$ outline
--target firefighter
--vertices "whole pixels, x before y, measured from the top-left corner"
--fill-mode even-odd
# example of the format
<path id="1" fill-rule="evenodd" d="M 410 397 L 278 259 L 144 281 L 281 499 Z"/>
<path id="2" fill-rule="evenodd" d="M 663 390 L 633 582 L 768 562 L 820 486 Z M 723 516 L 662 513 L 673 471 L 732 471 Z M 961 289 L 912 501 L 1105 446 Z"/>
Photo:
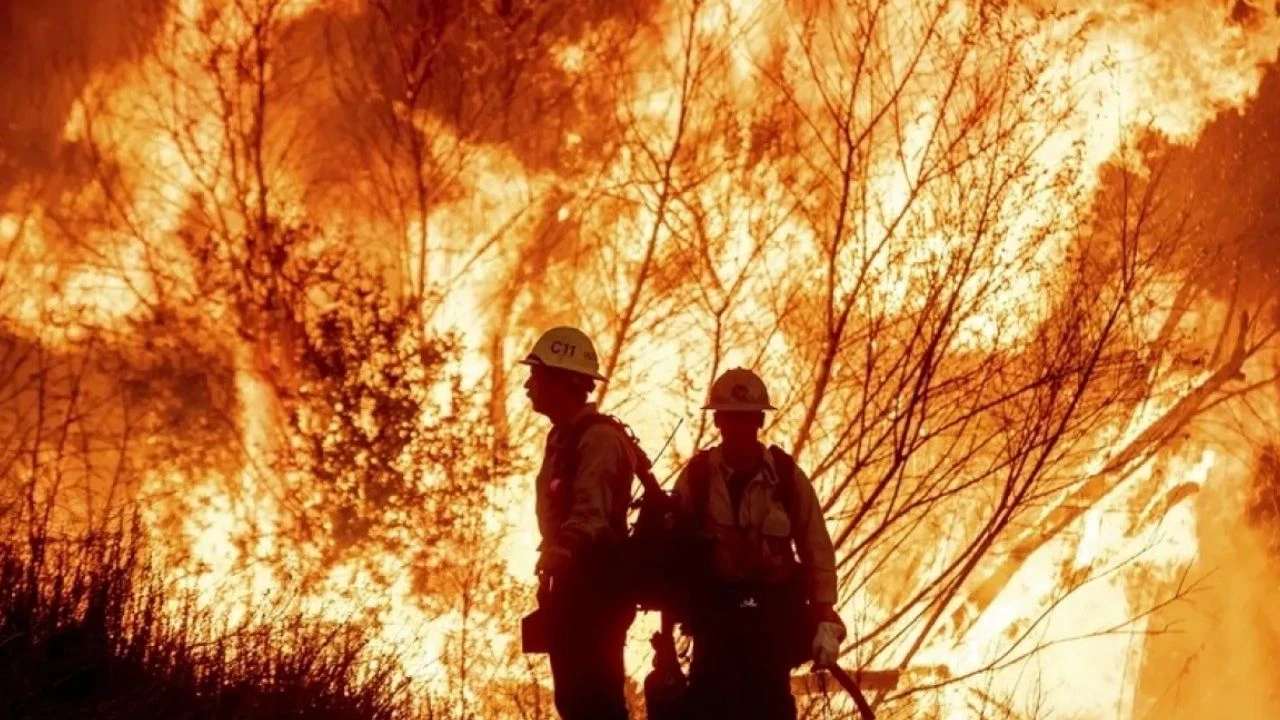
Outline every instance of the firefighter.
<path id="1" fill-rule="evenodd" d="M 537 569 L 540 579 L 539 604 L 549 618 L 546 634 L 557 711 L 564 720 L 625 720 L 628 716 L 624 690 L 624 648 L 627 631 L 635 616 L 634 604 L 627 599 L 618 573 L 620 545 L 625 535 L 636 457 L 626 437 L 587 400 L 597 381 L 603 380 L 591 340 L 577 328 L 557 327 L 544 332 L 522 363 L 531 367 L 525 387 L 533 410 L 551 420 L 543 461 L 536 480 L 536 511 L 541 540 Z"/>
<path id="2" fill-rule="evenodd" d="M 761 720 L 794 720 L 797 712 L 790 685 L 791 669 L 811 659 L 818 668 L 834 663 L 846 629 L 834 609 L 836 582 L 833 546 L 814 489 L 805 474 L 777 447 L 766 448 L 758 439 L 767 411 L 772 409 L 764 382 L 750 370 L 735 368 L 723 373 L 712 385 L 704 410 L 711 411 L 722 443 L 694 456 L 678 477 L 674 493 L 701 549 L 698 562 L 705 567 L 683 624 L 694 640 L 688 699 L 695 718 L 757 718 Z"/>

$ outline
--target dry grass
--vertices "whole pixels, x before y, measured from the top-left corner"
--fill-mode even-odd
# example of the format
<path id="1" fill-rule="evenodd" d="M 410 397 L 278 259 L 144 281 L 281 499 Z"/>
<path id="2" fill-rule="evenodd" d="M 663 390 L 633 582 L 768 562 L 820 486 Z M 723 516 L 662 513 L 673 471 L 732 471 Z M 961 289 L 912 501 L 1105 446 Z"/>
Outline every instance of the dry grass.
<path id="1" fill-rule="evenodd" d="M 216 632 L 214 619 L 189 604 L 165 607 L 169 595 L 138 549 L 121 534 L 111 538 L 83 537 L 55 542 L 43 540 L 0 545 L 0 718 L 48 718 L 264 718 L 389 720 L 412 715 L 412 697 L 390 662 L 369 662 L 357 627 L 325 627 L 292 616 L 256 630 L 244 628 Z"/>

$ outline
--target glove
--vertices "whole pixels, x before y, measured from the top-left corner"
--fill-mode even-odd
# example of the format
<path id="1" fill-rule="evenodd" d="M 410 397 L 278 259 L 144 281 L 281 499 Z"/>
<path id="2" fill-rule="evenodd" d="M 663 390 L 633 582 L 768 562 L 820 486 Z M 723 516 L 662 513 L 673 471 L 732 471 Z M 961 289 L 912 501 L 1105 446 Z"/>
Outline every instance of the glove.
<path id="1" fill-rule="evenodd" d="M 552 545 L 542 549 L 535 570 L 540 574 L 552 576 L 558 575 L 568 568 L 572 559 L 572 553 L 563 547 Z"/>
<path id="2" fill-rule="evenodd" d="M 839 653 L 839 646 L 845 635 L 843 624 L 825 621 L 818 623 L 812 646 L 813 660 L 815 668 L 831 667 L 837 661 Z"/>

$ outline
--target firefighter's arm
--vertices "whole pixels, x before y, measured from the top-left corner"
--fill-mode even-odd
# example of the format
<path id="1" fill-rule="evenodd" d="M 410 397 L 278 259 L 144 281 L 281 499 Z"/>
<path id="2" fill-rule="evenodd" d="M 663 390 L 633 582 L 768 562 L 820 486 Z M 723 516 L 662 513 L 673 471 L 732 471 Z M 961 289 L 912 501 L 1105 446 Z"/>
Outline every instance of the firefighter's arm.
<path id="1" fill-rule="evenodd" d="M 627 457 L 627 449 L 621 434 L 601 424 L 588 428 L 579 440 L 577 473 L 571 484 L 572 494 L 569 511 L 557 534 L 557 545 L 573 554 L 592 543 L 610 530 L 610 514 L 615 502 L 628 502 L 629 498 L 615 498 L 619 483 L 629 488 L 631 470 Z"/>
<path id="2" fill-rule="evenodd" d="M 823 517 L 820 503 L 810 479 L 797 467 L 795 477 L 795 526 L 793 534 L 799 557 L 808 577 L 810 600 L 819 607 L 831 608 L 836 600 L 836 584 L 835 559 L 833 545 Z"/>

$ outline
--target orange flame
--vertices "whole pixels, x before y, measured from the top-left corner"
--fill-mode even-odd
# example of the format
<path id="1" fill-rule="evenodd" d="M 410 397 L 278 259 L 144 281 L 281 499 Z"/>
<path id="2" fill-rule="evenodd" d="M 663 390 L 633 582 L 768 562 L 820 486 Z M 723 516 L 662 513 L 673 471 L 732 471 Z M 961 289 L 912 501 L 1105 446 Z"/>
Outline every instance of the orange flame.
<path id="1" fill-rule="evenodd" d="M 516 118 L 547 138 L 563 168 L 418 104 L 408 86 L 403 97 L 348 98 L 340 72 L 300 50 L 330 15 L 348 19 L 369 14 L 364 4 L 318 0 L 221 5 L 186 0 L 176 5 L 149 56 L 89 81 L 61 130 L 64 142 L 96 145 L 120 171 L 123 196 L 104 183 L 26 215 L 0 214 L 0 245 L 17 268 L 20 301 L 3 309 L 6 322 L 34 334 L 54 315 L 75 316 L 79 330 L 124 332 L 158 305 L 208 303 L 209 324 L 234 368 L 243 466 L 154 473 L 141 491 L 157 544 L 172 553 L 175 582 L 236 621 L 249 620 L 266 599 L 293 598 L 290 575 L 321 562 L 293 544 L 291 510 L 273 490 L 284 480 L 268 469 L 288 413 L 278 327 L 249 339 L 230 300 L 202 295 L 201 260 L 185 241 L 204 232 L 234 243 L 274 222 L 332 227 L 308 252 L 351 243 L 386 268 L 386 283 L 422 304 L 422 331 L 460 333 L 465 348 L 462 385 L 487 392 L 518 444 L 544 429 L 491 378 L 503 377 L 537 325 L 573 321 L 594 331 L 609 358 L 606 405 L 626 413 L 647 448 L 656 449 L 678 418 L 691 418 L 714 365 L 756 365 L 788 403 L 772 432 L 805 436 L 804 460 L 837 454 L 857 391 L 806 412 L 825 325 L 841 314 L 867 317 L 867 354 L 898 341 L 891 329 L 930 311 L 937 298 L 921 292 L 955 273 L 960 320 L 941 352 L 961 364 L 1013 357 L 1034 344 L 1070 296 L 1084 228 L 1094 221 L 1109 165 L 1149 178 L 1147 140 L 1191 145 L 1219 114 L 1246 106 L 1280 47 L 1280 18 L 1245 3 L 1169 2 L 972 3 L 889 0 L 852 8 L 818 3 L 663 3 L 617 48 L 617 16 L 553 43 L 548 67 L 586 88 L 611 87 L 612 97 L 574 100 L 584 111 L 568 119 Z M 1046 697 L 1055 714 L 1136 718 L 1153 702 L 1142 688 L 1153 661 L 1135 632 L 1152 628 L 1149 586 L 1173 586 L 1200 561 L 1208 523 L 1203 504 L 1183 500 L 1157 510 L 1161 498 L 1239 493 L 1249 469 L 1223 459 L 1242 451 L 1239 436 L 1207 433 L 1128 463 L 1124 485 L 1100 497 L 1010 573 L 994 598 L 945 600 L 940 628 L 913 649 L 905 638 L 888 643 L 875 662 L 921 669 L 938 717 L 968 718 L 975 689 L 1008 696 L 1020 713 Z M 488 646 L 488 682 L 519 682 L 528 672 L 510 663 L 513 625 L 496 608 L 428 610 L 403 554 L 379 547 L 326 567 L 297 604 L 316 620 L 366 623 L 377 650 L 401 653 L 405 673 L 431 692 L 450 693 L 460 681 L 451 649 L 467 631 Z M 1133 412 L 1105 416 L 1081 435 L 1089 454 L 1061 458 L 1063 485 L 1039 498 L 1046 522 L 1083 478 L 1102 474 L 1124 448 L 1151 431 L 1214 373 L 1157 357 Z M 505 566 L 507 591 L 528 586 L 536 540 L 526 471 L 492 490 L 485 534 Z M 343 104 L 386 104 L 388 146 L 339 151 L 307 138 L 310 123 L 331 133 Z M 1175 309 L 1181 268 L 1150 266 L 1131 305 L 1150 308 L 1129 326 L 1143 348 L 1155 343 Z M 862 567 L 844 579 L 855 631 L 891 618 L 913 579 L 888 592 Z M 931 577 L 970 542 L 975 529 L 959 511 L 957 524 L 931 515 L 937 550 L 912 570 Z M 51 211 L 106 217 L 83 237 L 99 261 L 53 249 Z M 1234 311 L 1213 301 L 1177 325 L 1192 347 L 1212 346 L 1193 321 L 1231 325 Z M 704 426 L 676 437 L 667 468 L 708 440 Z M 848 487 L 831 505 L 832 526 L 857 512 L 860 500 Z M 832 491 L 852 464 L 840 459 L 814 475 L 821 490 Z M 606 60 L 627 69 L 603 84 L 592 77 Z M 478 708 L 485 688 L 475 680 L 457 694 Z M 975 578 L 1002 577 L 998 558 L 975 566 Z M 628 664 L 642 676 L 647 655 L 632 642 Z M 995 664 L 995 669 L 955 684 L 940 679 Z M 978 513 L 983 500 L 965 495 L 950 508 Z M 171 517 L 182 517 L 182 537 L 162 534 Z M 531 464 L 539 444 L 530 441 L 519 457 Z M 1066 578 L 1090 577 L 1068 595 Z M 861 352 L 836 344 L 830 356 Z M 618 134 L 602 141 L 597 122 Z"/>

